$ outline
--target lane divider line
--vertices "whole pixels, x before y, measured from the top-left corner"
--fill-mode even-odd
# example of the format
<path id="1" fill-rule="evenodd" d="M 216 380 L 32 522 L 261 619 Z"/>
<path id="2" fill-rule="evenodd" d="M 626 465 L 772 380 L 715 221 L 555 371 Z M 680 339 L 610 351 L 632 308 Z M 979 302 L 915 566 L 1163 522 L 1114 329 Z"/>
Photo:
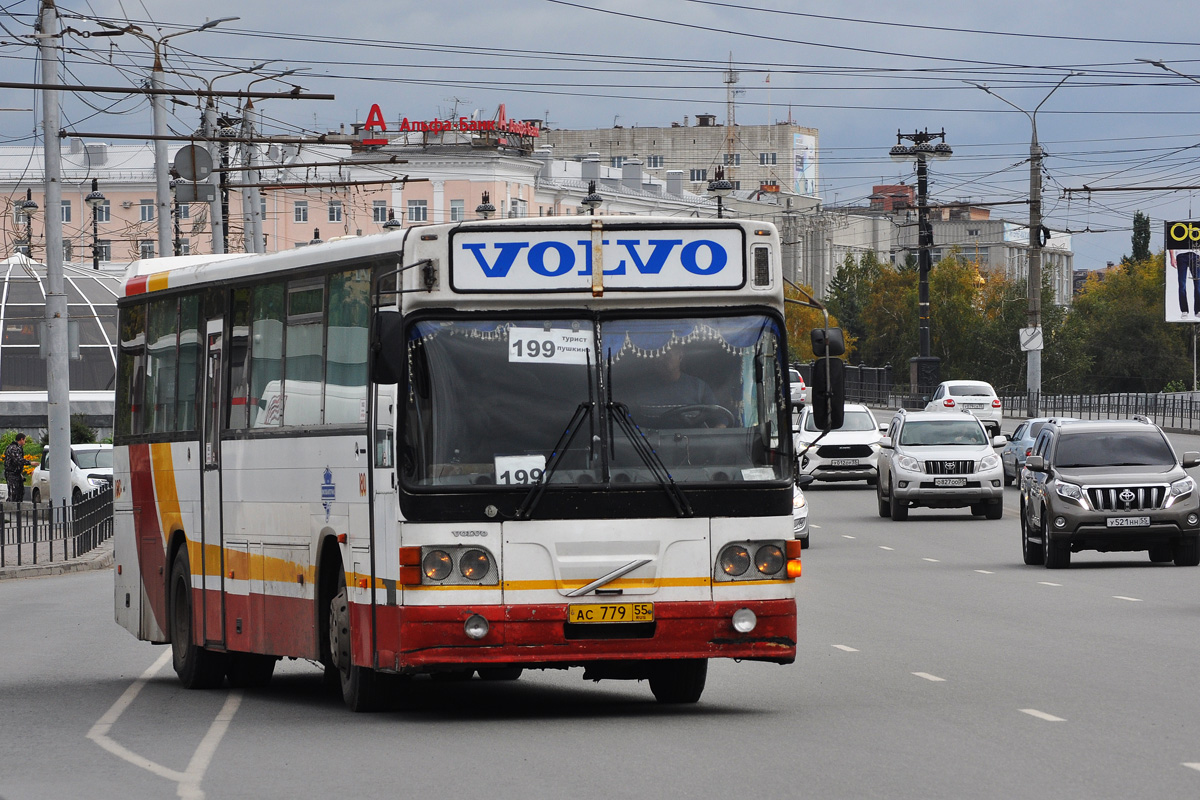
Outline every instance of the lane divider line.
<path id="1" fill-rule="evenodd" d="M 1128 601 L 1133 602 L 1142 602 L 1142 599 L 1132 597 L 1115 595 L 1111 597 L 1113 597 L 1115 599 Z"/>
<path id="2" fill-rule="evenodd" d="M 923 558 L 924 561 L 934 563 L 940 563 L 940 560 L 931 558 Z"/>
<path id="3" fill-rule="evenodd" d="M 856 649 L 845 645 L 836 644 L 831 646 L 835 648 L 847 652 L 860 652 Z"/>
<path id="4" fill-rule="evenodd" d="M 851 535 L 847 535 L 843 534 L 842 537 L 845 538 L 850 539 L 854 539 L 857 538 Z"/>
<path id="5" fill-rule="evenodd" d="M 1182 766 L 1195 770 L 1200 771 L 1200 762 L 1182 762 Z"/>
<path id="6" fill-rule="evenodd" d="M 1056 587 L 1061 587 L 1062 584 L 1043 581 L 1039 581 L 1038 584 L 1047 586 Z"/>
<path id="7" fill-rule="evenodd" d="M 1067 720 L 1035 709 L 1018 709 L 1023 713 L 1027 714 L 1041 720 L 1051 722 L 1064 722 Z"/>
<path id="8" fill-rule="evenodd" d="M 975 572 L 982 574 L 996 574 L 992 571 L 984 570 L 980 569 L 976 569 Z"/>
<path id="9" fill-rule="evenodd" d="M 923 672 L 912 672 L 913 675 L 927 680 L 933 682 L 945 682 L 946 679 L 927 673 Z"/>
<path id="10" fill-rule="evenodd" d="M 889 551 L 893 551 L 895 549 L 894 548 L 887 546 L 880 546 L 880 550 L 881 549 Z"/>

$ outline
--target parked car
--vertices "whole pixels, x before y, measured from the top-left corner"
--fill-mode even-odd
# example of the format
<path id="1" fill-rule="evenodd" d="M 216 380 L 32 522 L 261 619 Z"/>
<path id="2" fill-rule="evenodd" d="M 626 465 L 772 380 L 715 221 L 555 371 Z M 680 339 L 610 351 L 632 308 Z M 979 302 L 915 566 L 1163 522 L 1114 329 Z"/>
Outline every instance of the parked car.
<path id="1" fill-rule="evenodd" d="M 925 411 L 958 411 L 970 414 L 980 419 L 993 436 L 1000 435 L 1002 418 L 1002 404 L 993 387 L 987 382 L 958 380 L 960 381 L 946 381 L 939 384 L 932 397 L 925 407 Z"/>
<path id="2" fill-rule="evenodd" d="M 938 508 L 969 507 L 972 515 L 983 515 L 990 519 L 1000 519 L 1003 514 L 1003 472 L 999 456 L 993 450 L 1007 443 L 1003 436 L 991 437 L 978 419 L 955 412 L 907 412 L 901 409 L 892 419 L 886 436 L 880 441 L 879 474 L 877 485 L 878 514 L 898 521 L 907 519 L 910 506 Z"/>
<path id="3" fill-rule="evenodd" d="M 800 540 L 802 550 L 809 547 L 809 527 L 808 522 L 809 510 L 802 487 L 808 485 L 812 480 L 811 476 L 803 475 L 798 475 L 794 485 L 793 506 L 793 538 Z"/>
<path id="4" fill-rule="evenodd" d="M 113 482 L 113 453 L 111 444 L 73 444 L 71 448 L 71 457 L 70 480 L 72 503 L 78 502 L 84 495 Z M 35 504 L 50 498 L 50 447 L 44 447 L 41 461 L 34 469 L 32 475 L 30 497 Z"/>
<path id="5" fill-rule="evenodd" d="M 880 427 L 870 409 L 863 405 L 846 403 L 843 426 L 822 436 L 810 407 L 805 407 L 801 414 L 794 443 L 799 463 L 799 471 L 821 481 L 850 481 L 865 480 L 869 486 L 877 481 Z"/>
<path id="6" fill-rule="evenodd" d="M 1200 452 L 1185 452 L 1181 461 L 1160 428 L 1144 417 L 1131 420 L 1100 420 L 1065 424 L 1052 422 L 1042 428 L 1026 461 L 1022 477 L 1020 512 L 1024 564 L 1060 568 L 1069 567 L 1072 551 L 1148 551 L 1151 562 L 1173 561 L 1178 566 L 1200 566 L 1200 493 L 1185 469 L 1200 465 Z"/>
<path id="7" fill-rule="evenodd" d="M 1037 435 L 1045 425 L 1051 422 L 1065 422 L 1078 421 L 1072 417 L 1059 417 L 1053 418 L 1039 417 L 1030 419 L 1020 424 L 1009 438 L 1008 444 L 1001 450 L 1000 455 L 1003 463 L 1005 485 L 1012 485 L 1019 475 L 1025 463 L 1026 456 L 1030 453 Z"/>
<path id="8" fill-rule="evenodd" d="M 794 368 L 789 368 L 790 394 L 790 401 L 793 408 L 803 406 L 807 403 L 808 397 L 808 390 L 802 376 L 798 370 Z"/>

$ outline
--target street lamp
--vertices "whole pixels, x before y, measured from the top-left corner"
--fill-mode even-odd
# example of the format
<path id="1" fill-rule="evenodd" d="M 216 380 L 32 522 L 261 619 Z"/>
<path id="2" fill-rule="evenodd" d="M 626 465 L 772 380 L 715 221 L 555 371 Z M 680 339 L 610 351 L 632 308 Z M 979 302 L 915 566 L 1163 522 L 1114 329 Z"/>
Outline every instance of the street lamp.
<path id="1" fill-rule="evenodd" d="M 106 198 L 98 189 L 98 179 L 92 178 L 91 193 L 85 196 L 84 201 L 91 209 L 92 217 L 92 230 L 93 234 L 92 245 L 92 261 L 94 270 L 99 270 L 98 220 L 99 208 L 105 203 Z"/>
<path id="2" fill-rule="evenodd" d="M 602 196 L 596 191 L 596 184 L 594 180 L 589 182 L 588 194 L 582 199 L 581 204 L 589 209 L 589 215 L 595 215 L 597 208 L 602 204 L 603 200 Z"/>
<path id="3" fill-rule="evenodd" d="M 932 267 L 930 249 L 933 243 L 932 227 L 928 220 L 928 178 L 927 163 L 929 159 L 946 160 L 953 154 L 952 148 L 945 142 L 944 129 L 937 133 L 929 133 L 928 129 L 910 134 L 897 133 L 897 143 L 889 151 L 890 157 L 897 162 L 915 160 L 917 169 L 918 251 L 919 355 L 910 361 L 910 378 L 913 391 L 918 396 L 931 391 L 940 381 L 940 359 L 931 355 L 929 276 Z M 936 139 L 941 140 L 936 146 L 930 143 Z M 902 143 L 906 140 L 912 142 L 911 146 Z"/>
<path id="4" fill-rule="evenodd" d="M 394 209 L 389 209 L 388 214 L 388 219 L 382 226 L 385 231 L 389 232 L 401 229 L 402 227 L 402 223 L 396 219 Z"/>
<path id="5" fill-rule="evenodd" d="M 32 259 L 32 243 L 33 239 L 32 224 L 33 214 L 37 212 L 39 208 L 38 204 L 32 199 L 32 192 L 31 188 L 27 188 L 26 199 L 19 204 L 18 207 L 24 217 L 26 225 L 25 246 L 25 255 Z"/>
<path id="6" fill-rule="evenodd" d="M 490 192 L 484 191 L 481 198 L 481 202 L 476 208 L 476 212 L 481 219 L 488 220 L 496 211 L 496 207 L 490 201 Z"/>
<path id="7" fill-rule="evenodd" d="M 1002 97 L 985 84 L 965 81 L 971 85 L 998 99 L 1027 116 L 1031 124 L 1029 212 L 1029 228 L 1027 292 L 1028 302 L 1026 337 L 1030 347 L 1027 351 L 1027 412 L 1031 417 L 1040 415 L 1042 331 L 1041 327 L 1042 275 L 1041 257 L 1045 239 L 1049 239 L 1049 231 L 1042 225 L 1041 206 L 1041 179 L 1043 152 L 1038 141 L 1036 125 L 1036 114 L 1053 93 L 1072 77 L 1085 74 L 1077 71 L 1070 71 L 1048 92 L 1031 113 Z"/>
<path id="8" fill-rule="evenodd" d="M 733 184 L 725 178 L 723 165 L 715 168 L 715 179 L 708 184 L 707 191 L 716 197 L 717 201 L 717 219 L 723 218 L 723 198 L 729 196 L 734 188 Z"/>

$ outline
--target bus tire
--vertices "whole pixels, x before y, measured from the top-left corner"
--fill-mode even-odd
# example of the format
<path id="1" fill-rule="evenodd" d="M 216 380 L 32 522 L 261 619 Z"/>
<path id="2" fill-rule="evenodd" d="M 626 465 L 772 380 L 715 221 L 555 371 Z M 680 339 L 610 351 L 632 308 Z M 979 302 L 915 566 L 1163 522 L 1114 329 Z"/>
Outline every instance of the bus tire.
<path id="1" fill-rule="evenodd" d="M 707 659 L 680 659 L 660 662 L 654 664 L 649 678 L 650 688 L 656 700 L 663 704 L 687 704 L 699 702 L 705 686 L 708 663 Z"/>
<path id="2" fill-rule="evenodd" d="M 273 656 L 258 654 L 237 652 L 229 654 L 229 663 L 226 672 L 231 688 L 262 688 L 268 685 L 272 678 L 278 659 Z"/>
<path id="3" fill-rule="evenodd" d="M 514 681 L 519 679 L 523 672 L 523 668 L 519 666 L 511 666 L 491 667 L 478 668 L 477 672 L 482 680 L 491 681 Z"/>
<path id="4" fill-rule="evenodd" d="M 353 665 L 351 653 L 351 628 L 347 588 L 343 574 L 339 579 L 339 590 L 330 603 L 329 626 L 329 646 L 331 655 L 338 672 L 343 700 L 348 708 L 355 712 L 371 712 L 379 709 L 379 694 L 377 677 L 374 669 Z"/>
<path id="5" fill-rule="evenodd" d="M 180 547 L 174 559 L 171 572 L 170 589 L 169 629 L 174 669 L 184 687 L 188 689 L 207 689 L 220 687 L 224 680 L 227 664 L 226 654 L 209 650 L 193 643 L 193 613 L 191 575 L 186 545 Z"/>

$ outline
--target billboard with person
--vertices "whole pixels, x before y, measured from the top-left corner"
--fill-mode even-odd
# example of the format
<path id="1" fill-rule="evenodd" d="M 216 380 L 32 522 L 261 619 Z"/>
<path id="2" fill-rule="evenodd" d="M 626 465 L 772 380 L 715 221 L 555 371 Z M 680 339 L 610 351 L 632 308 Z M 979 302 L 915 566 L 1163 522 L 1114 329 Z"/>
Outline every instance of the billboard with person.
<path id="1" fill-rule="evenodd" d="M 1167 322 L 1200 322 L 1200 221 L 1169 221 L 1165 223 L 1166 273 L 1165 305 Z"/>

